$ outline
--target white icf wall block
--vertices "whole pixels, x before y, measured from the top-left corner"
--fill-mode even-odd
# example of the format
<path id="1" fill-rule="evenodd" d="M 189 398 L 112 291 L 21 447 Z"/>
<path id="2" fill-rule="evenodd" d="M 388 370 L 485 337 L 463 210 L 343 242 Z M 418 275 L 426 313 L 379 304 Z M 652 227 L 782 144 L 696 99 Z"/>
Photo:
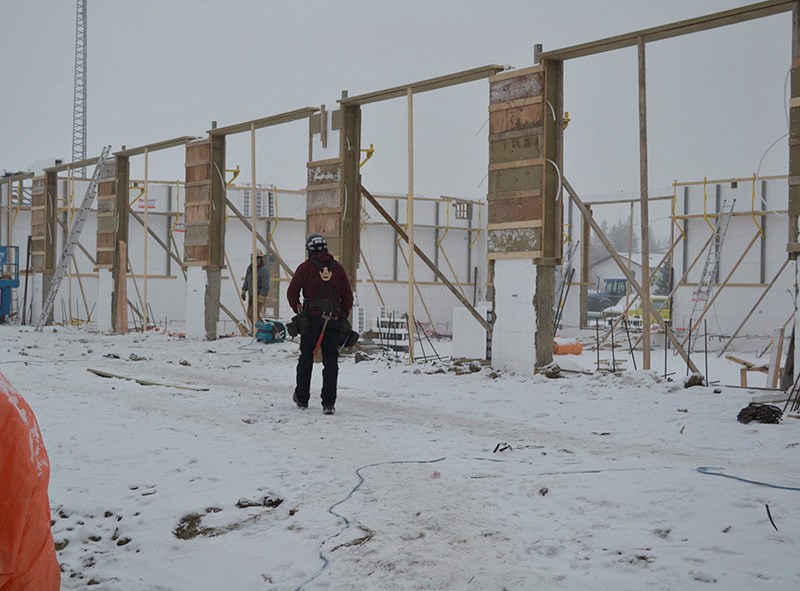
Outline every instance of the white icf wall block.
<path id="1" fill-rule="evenodd" d="M 98 269 L 98 284 L 96 304 L 96 322 L 97 330 L 101 332 L 111 332 L 113 328 L 112 325 L 112 299 L 111 295 L 113 292 L 113 275 L 111 271 L 107 269 Z"/>
<path id="2" fill-rule="evenodd" d="M 494 276 L 495 298 L 495 320 L 492 341 L 492 366 L 525 375 L 532 375 L 534 371 L 536 319 L 533 301 L 536 283 L 536 268 L 531 260 L 495 260 Z"/>
<path id="3" fill-rule="evenodd" d="M 452 325 L 452 349 L 451 354 L 453 358 L 480 359 L 486 359 L 486 342 L 487 338 L 486 329 L 478 322 L 466 307 L 454 307 Z M 482 317 L 486 318 L 491 307 L 487 304 L 475 306 Z"/>
<path id="4" fill-rule="evenodd" d="M 205 320 L 205 294 L 207 279 L 207 272 L 200 267 L 193 266 L 187 268 L 186 287 L 186 313 L 185 334 L 186 338 L 199 339 L 206 339 Z"/>

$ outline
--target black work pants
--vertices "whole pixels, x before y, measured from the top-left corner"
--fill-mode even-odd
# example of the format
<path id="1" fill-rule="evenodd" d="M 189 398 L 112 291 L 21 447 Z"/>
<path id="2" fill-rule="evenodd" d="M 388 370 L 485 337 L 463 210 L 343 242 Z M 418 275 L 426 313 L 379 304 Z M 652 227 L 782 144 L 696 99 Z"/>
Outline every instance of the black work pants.
<path id="1" fill-rule="evenodd" d="M 310 398 L 310 389 L 313 366 L 313 352 L 322 330 L 324 321 L 320 315 L 309 315 L 309 330 L 300 338 L 300 354 L 297 366 L 295 395 L 298 403 L 307 405 Z M 323 382 L 321 394 L 322 407 L 335 406 L 337 394 L 339 320 L 330 320 L 327 324 L 321 345 L 323 364 Z"/>

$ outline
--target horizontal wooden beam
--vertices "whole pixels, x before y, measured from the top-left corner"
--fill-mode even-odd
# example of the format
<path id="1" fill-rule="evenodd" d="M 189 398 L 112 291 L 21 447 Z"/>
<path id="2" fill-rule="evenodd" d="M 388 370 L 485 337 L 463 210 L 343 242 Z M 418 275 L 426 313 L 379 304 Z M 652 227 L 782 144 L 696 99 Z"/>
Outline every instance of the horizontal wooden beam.
<path id="1" fill-rule="evenodd" d="M 48 173 L 56 173 L 71 169 L 77 169 L 95 165 L 99 159 L 99 156 L 73 162 L 60 164 L 56 166 L 44 168 L 44 171 Z"/>
<path id="2" fill-rule="evenodd" d="M 623 199 L 609 200 L 585 201 L 584 204 L 588 206 L 600 205 L 619 204 L 640 203 L 641 199 L 639 196 L 635 198 Z M 648 196 L 647 201 L 649 202 L 665 200 L 672 200 L 674 196 L 670 195 L 665 196 Z"/>
<path id="3" fill-rule="evenodd" d="M 751 177 L 719 179 L 710 179 L 695 181 L 675 182 L 675 187 L 696 186 L 732 183 L 752 183 L 754 179 Z M 788 180 L 788 175 L 782 174 L 784 175 L 761 175 L 756 178 L 757 181 L 776 180 Z"/>
<path id="4" fill-rule="evenodd" d="M 249 131 L 254 127 L 258 129 L 277 125 L 307 118 L 318 111 L 319 109 L 315 107 L 305 107 L 276 115 L 275 115 L 213 129 L 206 131 L 210 135 L 229 135 Z"/>
<path id="5" fill-rule="evenodd" d="M 34 172 L 17 172 L 19 173 L 8 174 L 5 176 L 0 177 L 0 183 L 16 182 L 34 177 Z"/>
<path id="6" fill-rule="evenodd" d="M 767 1 L 667 24 L 551 51 L 539 53 L 539 59 L 566 60 L 588 56 L 637 45 L 639 36 L 643 38 L 644 42 L 656 41 L 757 19 L 791 11 L 796 3 L 794 0 L 769 0 Z"/>
<path id="7" fill-rule="evenodd" d="M 363 105 L 406 96 L 409 88 L 415 94 L 488 78 L 504 70 L 505 66 L 495 65 L 487 65 L 434 78 L 423 80 L 368 93 L 337 100 L 341 105 Z"/>
<path id="8" fill-rule="evenodd" d="M 127 149 L 123 149 L 114 153 L 114 156 L 129 157 L 143 154 L 145 151 L 150 152 L 155 152 L 161 150 L 183 145 L 198 138 L 194 136 L 181 136 L 175 138 Z"/>

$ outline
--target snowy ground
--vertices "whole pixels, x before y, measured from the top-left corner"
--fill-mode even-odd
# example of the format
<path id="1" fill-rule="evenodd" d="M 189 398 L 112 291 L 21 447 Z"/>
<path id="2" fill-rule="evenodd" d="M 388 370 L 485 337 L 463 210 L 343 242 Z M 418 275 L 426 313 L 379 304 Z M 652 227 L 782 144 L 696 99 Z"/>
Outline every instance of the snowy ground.
<path id="1" fill-rule="evenodd" d="M 512 590 L 553 589 L 740 589 L 791 590 L 800 588 L 800 493 L 699 472 L 698 467 L 783 487 L 800 487 L 800 420 L 785 418 L 779 425 L 738 424 L 736 414 L 756 393 L 740 388 L 682 388 L 683 368 L 670 383 L 646 372 L 627 371 L 608 376 L 571 374 L 559 380 L 498 374 L 491 369 L 439 363 L 411 365 L 381 358 L 355 363 L 353 357 L 342 360 L 337 415 L 323 416 L 317 402 L 321 366 L 316 366 L 312 407 L 304 413 L 291 403 L 297 344 L 257 345 L 242 337 L 195 343 L 160 334 L 109 336 L 66 327 L 37 333 L 26 327 L 3 326 L 0 368 L 36 411 L 52 463 L 50 494 L 64 589 L 143 590 L 441 589 Z M 738 370 L 712 356 L 713 378 L 738 384 Z M 165 387 L 94 375 L 88 368 L 173 384 Z M 592 369 L 594 352 L 558 360 L 566 367 Z M 237 508 L 242 498 L 262 505 Z"/>

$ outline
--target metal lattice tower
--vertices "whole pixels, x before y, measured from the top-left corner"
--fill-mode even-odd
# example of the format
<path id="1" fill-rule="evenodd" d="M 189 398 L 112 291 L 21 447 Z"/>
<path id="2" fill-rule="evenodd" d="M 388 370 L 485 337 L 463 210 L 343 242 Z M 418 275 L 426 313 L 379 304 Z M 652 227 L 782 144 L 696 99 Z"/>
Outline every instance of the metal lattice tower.
<path id="1" fill-rule="evenodd" d="M 87 85 L 87 0 L 77 0 L 76 30 L 75 53 L 73 118 L 72 145 L 72 162 L 86 159 L 87 99 L 86 95 Z M 76 170 L 80 175 L 85 175 L 85 168 Z"/>

